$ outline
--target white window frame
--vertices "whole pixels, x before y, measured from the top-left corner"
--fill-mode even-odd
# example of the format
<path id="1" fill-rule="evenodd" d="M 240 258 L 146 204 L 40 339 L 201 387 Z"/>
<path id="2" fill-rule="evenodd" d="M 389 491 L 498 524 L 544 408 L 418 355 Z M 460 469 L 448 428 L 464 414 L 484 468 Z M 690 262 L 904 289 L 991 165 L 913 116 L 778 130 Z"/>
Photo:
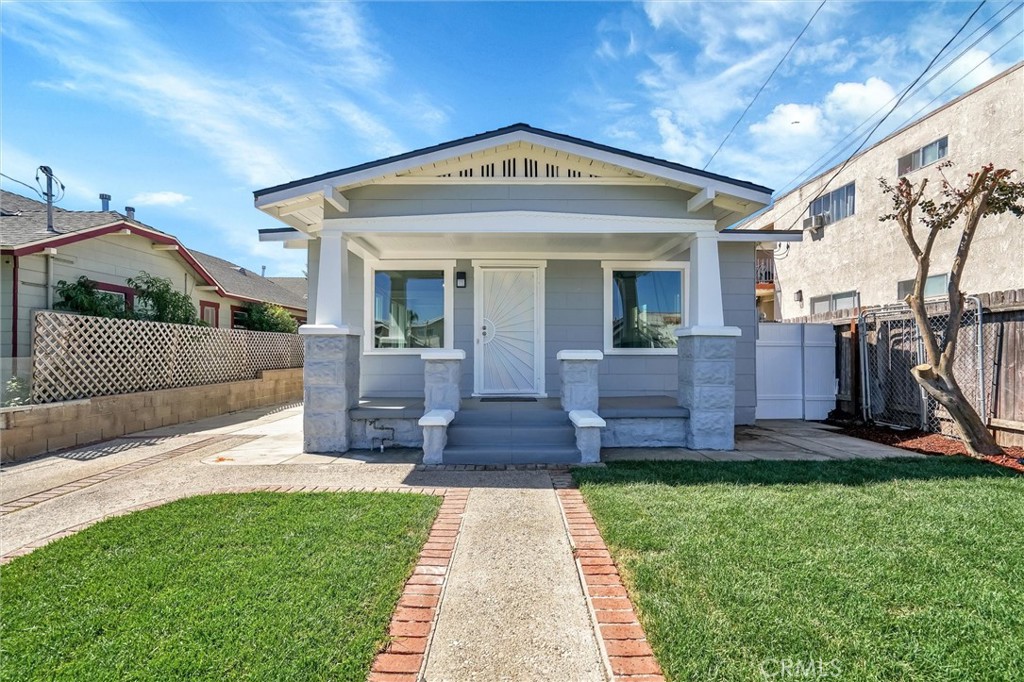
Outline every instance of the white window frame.
<path id="1" fill-rule="evenodd" d="M 411 355 L 418 356 L 426 349 L 418 348 L 375 348 L 373 331 L 375 327 L 374 312 L 374 291 L 375 273 L 379 271 L 441 271 L 443 275 L 444 303 L 444 342 L 443 349 L 453 349 L 454 333 L 454 273 L 456 265 L 456 260 L 365 260 L 364 265 L 364 294 L 363 315 L 365 332 L 363 355 Z"/>
<path id="2" fill-rule="evenodd" d="M 832 294 L 827 294 L 810 298 L 809 303 L 811 310 L 810 314 L 825 314 L 825 312 L 832 313 L 837 312 L 839 309 L 836 304 L 837 299 L 846 298 L 853 298 L 854 304 L 851 309 L 857 309 L 859 301 L 859 290 L 848 290 Z M 828 311 L 817 313 L 813 312 L 814 303 L 829 302 Z"/>
<path id="3" fill-rule="evenodd" d="M 948 156 L 949 150 L 948 134 L 936 139 L 931 142 L 916 149 L 909 153 L 897 158 L 897 173 L 901 177 L 939 162 Z M 925 149 L 934 146 L 938 149 L 942 141 L 945 141 L 945 153 L 933 160 L 925 163 L 923 158 Z M 899 171 L 899 165 L 902 160 L 909 157 L 910 161 L 910 168 L 901 174 Z"/>
<path id="4" fill-rule="evenodd" d="M 604 355 L 641 355 L 652 356 L 677 354 L 678 348 L 613 348 L 613 271 L 678 271 L 680 275 L 681 315 L 681 327 L 688 326 L 689 310 L 689 279 L 690 265 L 688 261 L 602 261 L 603 277 L 603 321 Z"/>

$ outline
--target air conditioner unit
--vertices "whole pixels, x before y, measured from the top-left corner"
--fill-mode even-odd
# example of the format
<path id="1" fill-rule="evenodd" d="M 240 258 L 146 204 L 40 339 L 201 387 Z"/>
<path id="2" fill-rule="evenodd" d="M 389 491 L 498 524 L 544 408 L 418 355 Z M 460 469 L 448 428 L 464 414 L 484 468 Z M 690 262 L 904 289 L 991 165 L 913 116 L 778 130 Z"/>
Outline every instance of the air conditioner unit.
<path id="1" fill-rule="evenodd" d="M 803 229 L 813 231 L 818 229 L 827 224 L 827 214 L 818 214 L 820 215 L 815 215 L 803 220 Z"/>

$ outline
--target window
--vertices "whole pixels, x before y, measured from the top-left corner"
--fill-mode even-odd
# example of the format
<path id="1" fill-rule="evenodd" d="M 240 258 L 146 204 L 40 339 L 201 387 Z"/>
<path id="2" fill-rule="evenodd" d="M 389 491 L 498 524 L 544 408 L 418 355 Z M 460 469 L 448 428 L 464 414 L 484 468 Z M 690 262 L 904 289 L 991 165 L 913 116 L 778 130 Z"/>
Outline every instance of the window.
<path id="1" fill-rule="evenodd" d="M 425 262 L 372 263 L 367 266 L 366 303 L 367 328 L 372 330 L 366 341 L 366 352 L 415 354 L 426 348 L 452 348 L 453 289 L 452 278 L 454 262 Z"/>
<path id="2" fill-rule="evenodd" d="M 96 290 L 115 296 L 119 298 L 123 299 L 125 310 L 133 310 L 135 292 L 133 288 L 128 286 L 112 284 L 101 282 L 94 282 Z"/>
<path id="3" fill-rule="evenodd" d="M 237 306 L 231 306 L 231 329 L 247 329 L 247 314 L 245 308 Z"/>
<path id="4" fill-rule="evenodd" d="M 200 316 L 202 321 L 206 323 L 211 327 L 215 328 L 219 326 L 219 303 L 206 301 L 200 301 Z"/>
<path id="5" fill-rule="evenodd" d="M 810 217 L 823 216 L 825 225 L 855 214 L 855 183 L 850 183 L 816 199 L 810 204 Z"/>
<path id="6" fill-rule="evenodd" d="M 677 343 L 675 330 L 685 324 L 684 278 L 689 264 L 678 262 L 641 263 L 631 262 L 607 263 L 603 264 L 605 272 L 605 352 L 612 354 L 675 354 Z"/>
<path id="7" fill-rule="evenodd" d="M 819 314 L 852 309 L 857 308 L 857 303 L 858 295 L 856 291 L 852 291 L 810 298 L 810 314 Z"/>
<path id="8" fill-rule="evenodd" d="M 933 142 L 898 159 L 898 175 L 903 175 L 933 163 L 945 157 L 948 151 L 948 138 L 944 136 L 940 139 Z"/>
<path id="9" fill-rule="evenodd" d="M 931 298 L 945 295 L 948 287 L 948 274 L 930 275 L 926 280 L 924 290 L 924 298 Z M 897 294 L 898 300 L 902 301 L 909 295 L 913 293 L 914 283 L 914 279 L 899 281 L 897 287 Z"/>

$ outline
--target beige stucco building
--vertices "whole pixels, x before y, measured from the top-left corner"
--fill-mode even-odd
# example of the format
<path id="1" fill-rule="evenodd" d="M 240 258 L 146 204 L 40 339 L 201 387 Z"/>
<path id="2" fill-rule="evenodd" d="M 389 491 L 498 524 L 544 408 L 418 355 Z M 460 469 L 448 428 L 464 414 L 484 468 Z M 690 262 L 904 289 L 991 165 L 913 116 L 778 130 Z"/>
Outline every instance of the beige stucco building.
<path id="1" fill-rule="evenodd" d="M 891 211 L 891 202 L 879 187 L 879 177 L 894 182 L 901 174 L 917 185 L 925 177 L 936 190 L 943 172 L 953 184 L 963 184 L 966 174 L 988 163 L 1018 171 L 1014 178 L 1020 180 L 1024 165 L 1024 62 L 1015 66 L 884 139 L 852 158 L 839 174 L 837 165 L 775 201 L 769 209 L 740 225 L 745 230 L 806 228 L 803 241 L 783 244 L 775 252 L 775 318 L 787 319 L 857 307 L 893 304 L 905 297 L 907 284 L 916 274 L 916 264 L 895 222 L 880 222 L 879 216 Z M 962 283 L 963 292 L 972 294 L 1024 288 L 1024 222 L 1009 213 L 984 220 L 977 232 Z M 927 294 L 943 295 L 960 233 L 955 229 L 941 233 L 934 248 Z M 951 168 L 940 169 L 942 160 L 952 162 Z"/>

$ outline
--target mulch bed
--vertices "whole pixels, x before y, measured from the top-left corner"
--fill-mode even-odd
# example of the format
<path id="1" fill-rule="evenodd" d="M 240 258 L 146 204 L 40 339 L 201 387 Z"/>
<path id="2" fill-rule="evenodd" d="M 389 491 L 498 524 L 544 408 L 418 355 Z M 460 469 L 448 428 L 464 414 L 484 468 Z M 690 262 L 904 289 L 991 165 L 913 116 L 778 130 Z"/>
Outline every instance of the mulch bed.
<path id="1" fill-rule="evenodd" d="M 855 424 L 836 424 L 843 428 L 843 432 L 848 435 L 919 453 L 933 455 L 968 455 L 963 443 L 957 439 L 939 434 L 927 433 L 916 430 L 897 430 L 877 425 Z M 1024 448 L 1015 446 L 1004 446 L 1005 455 L 988 456 L 984 457 L 986 461 L 1024 473 Z"/>

